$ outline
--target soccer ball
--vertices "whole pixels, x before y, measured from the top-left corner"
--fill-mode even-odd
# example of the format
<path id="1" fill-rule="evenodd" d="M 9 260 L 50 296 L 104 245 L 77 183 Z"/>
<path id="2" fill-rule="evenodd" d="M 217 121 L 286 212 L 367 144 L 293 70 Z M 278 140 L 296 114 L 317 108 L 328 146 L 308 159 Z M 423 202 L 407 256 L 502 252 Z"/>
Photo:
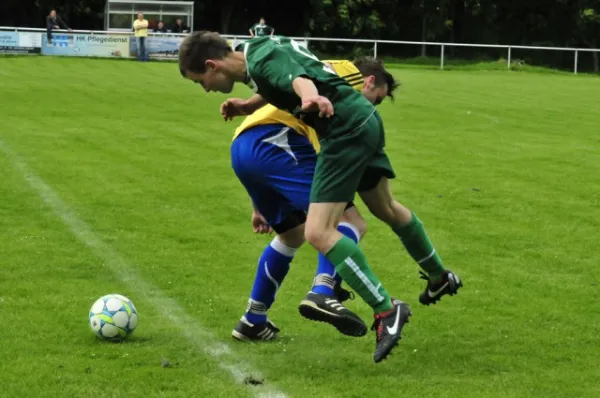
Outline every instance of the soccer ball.
<path id="1" fill-rule="evenodd" d="M 131 334 L 136 327 L 138 322 L 138 317 L 136 309 L 132 302 L 127 297 L 117 294 L 109 294 L 98 299 L 92 306 L 89 313 L 89 324 L 93 332 L 103 339 L 114 341 L 121 341 Z"/>

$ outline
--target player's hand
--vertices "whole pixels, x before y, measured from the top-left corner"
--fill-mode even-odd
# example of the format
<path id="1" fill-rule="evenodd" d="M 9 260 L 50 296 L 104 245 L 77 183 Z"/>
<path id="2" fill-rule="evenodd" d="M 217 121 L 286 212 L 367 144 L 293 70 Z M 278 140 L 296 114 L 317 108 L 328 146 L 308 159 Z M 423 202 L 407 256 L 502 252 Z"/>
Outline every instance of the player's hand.
<path id="1" fill-rule="evenodd" d="M 230 98 L 221 104 L 220 108 L 220 112 L 223 117 L 225 121 L 232 120 L 234 117 L 248 115 L 248 101 L 244 99 L 238 98 Z"/>
<path id="2" fill-rule="evenodd" d="M 333 106 L 330 101 L 326 97 L 320 96 L 315 96 L 302 99 L 302 111 L 307 112 L 319 112 L 319 117 L 325 117 L 329 118 L 334 115 L 334 111 Z"/>
<path id="3" fill-rule="evenodd" d="M 271 234 L 273 231 L 271 227 L 264 218 L 258 211 L 254 210 L 251 219 L 253 230 L 254 233 L 265 234 Z"/>

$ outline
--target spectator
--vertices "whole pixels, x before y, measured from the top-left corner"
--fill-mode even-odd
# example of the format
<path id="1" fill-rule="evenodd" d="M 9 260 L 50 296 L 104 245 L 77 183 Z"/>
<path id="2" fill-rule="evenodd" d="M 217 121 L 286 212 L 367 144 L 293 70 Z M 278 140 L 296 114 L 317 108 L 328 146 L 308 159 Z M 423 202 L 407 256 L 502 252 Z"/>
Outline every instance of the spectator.
<path id="1" fill-rule="evenodd" d="M 167 33 L 167 29 L 166 28 L 163 21 L 159 21 L 157 27 L 152 31 L 155 33 Z"/>
<path id="2" fill-rule="evenodd" d="M 141 11 L 138 14 L 138 19 L 134 22 L 133 27 L 135 34 L 137 45 L 137 61 L 147 61 L 147 56 L 146 45 L 148 33 L 148 21 L 144 19 L 144 15 Z"/>
<path id="3" fill-rule="evenodd" d="M 255 24 L 249 29 L 250 35 L 251 37 L 260 36 L 273 35 L 274 33 L 274 29 L 270 26 L 266 24 L 265 18 L 261 17 L 259 21 L 259 23 Z"/>
<path id="4" fill-rule="evenodd" d="M 183 24 L 182 18 L 177 18 L 176 23 L 172 30 L 172 33 L 186 33 L 190 31 L 190 28 Z"/>
<path id="5" fill-rule="evenodd" d="M 66 29 L 70 32 L 72 31 L 67 24 L 63 21 L 61 17 L 57 15 L 56 10 L 52 9 L 46 19 L 46 23 L 47 33 L 48 44 L 52 44 L 52 31 L 55 30 L 62 29 L 60 28 Z"/>

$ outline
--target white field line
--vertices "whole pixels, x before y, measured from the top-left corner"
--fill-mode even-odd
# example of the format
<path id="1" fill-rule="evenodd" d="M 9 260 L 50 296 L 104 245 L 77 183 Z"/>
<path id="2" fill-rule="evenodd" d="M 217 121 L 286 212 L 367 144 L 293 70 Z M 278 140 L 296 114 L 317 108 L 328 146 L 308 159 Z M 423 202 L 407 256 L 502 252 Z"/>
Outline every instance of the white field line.
<path id="1" fill-rule="evenodd" d="M 24 161 L 5 142 L 0 139 L 0 150 L 9 160 L 31 187 L 54 213 L 71 231 L 76 238 L 99 258 L 103 260 L 104 266 L 129 287 L 136 297 L 153 305 L 164 318 L 177 327 L 182 336 L 197 350 L 213 358 L 220 368 L 229 373 L 237 383 L 243 385 L 248 378 L 263 380 L 260 372 L 255 368 L 237 358 L 235 354 L 227 344 L 218 341 L 212 333 L 191 316 L 174 300 L 168 297 L 157 287 L 145 281 L 133 270 L 124 257 L 109 245 L 102 241 L 86 222 L 79 218 L 76 213 L 63 202 L 55 191 L 30 169 Z M 286 394 L 267 383 L 257 386 L 248 386 L 248 390 L 255 398 L 287 398 Z"/>

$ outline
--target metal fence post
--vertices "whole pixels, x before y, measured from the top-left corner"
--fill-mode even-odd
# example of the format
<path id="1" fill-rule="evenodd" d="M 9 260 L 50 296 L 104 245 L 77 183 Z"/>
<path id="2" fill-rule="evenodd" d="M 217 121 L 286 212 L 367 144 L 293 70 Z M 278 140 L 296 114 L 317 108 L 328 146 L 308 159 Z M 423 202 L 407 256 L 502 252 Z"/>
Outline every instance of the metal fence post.
<path id="1" fill-rule="evenodd" d="M 508 50 L 507 68 L 510 70 L 511 68 L 511 48 L 509 45 Z"/>
<path id="2" fill-rule="evenodd" d="M 445 50 L 444 44 L 441 44 L 441 54 L 440 69 L 443 70 L 444 68 L 444 48 Z"/>
<path id="3" fill-rule="evenodd" d="M 377 41 L 374 41 L 374 57 L 376 60 L 378 53 L 378 46 Z"/>
<path id="4" fill-rule="evenodd" d="M 575 50 L 574 68 L 574 74 L 577 74 L 578 72 L 578 50 Z"/>

